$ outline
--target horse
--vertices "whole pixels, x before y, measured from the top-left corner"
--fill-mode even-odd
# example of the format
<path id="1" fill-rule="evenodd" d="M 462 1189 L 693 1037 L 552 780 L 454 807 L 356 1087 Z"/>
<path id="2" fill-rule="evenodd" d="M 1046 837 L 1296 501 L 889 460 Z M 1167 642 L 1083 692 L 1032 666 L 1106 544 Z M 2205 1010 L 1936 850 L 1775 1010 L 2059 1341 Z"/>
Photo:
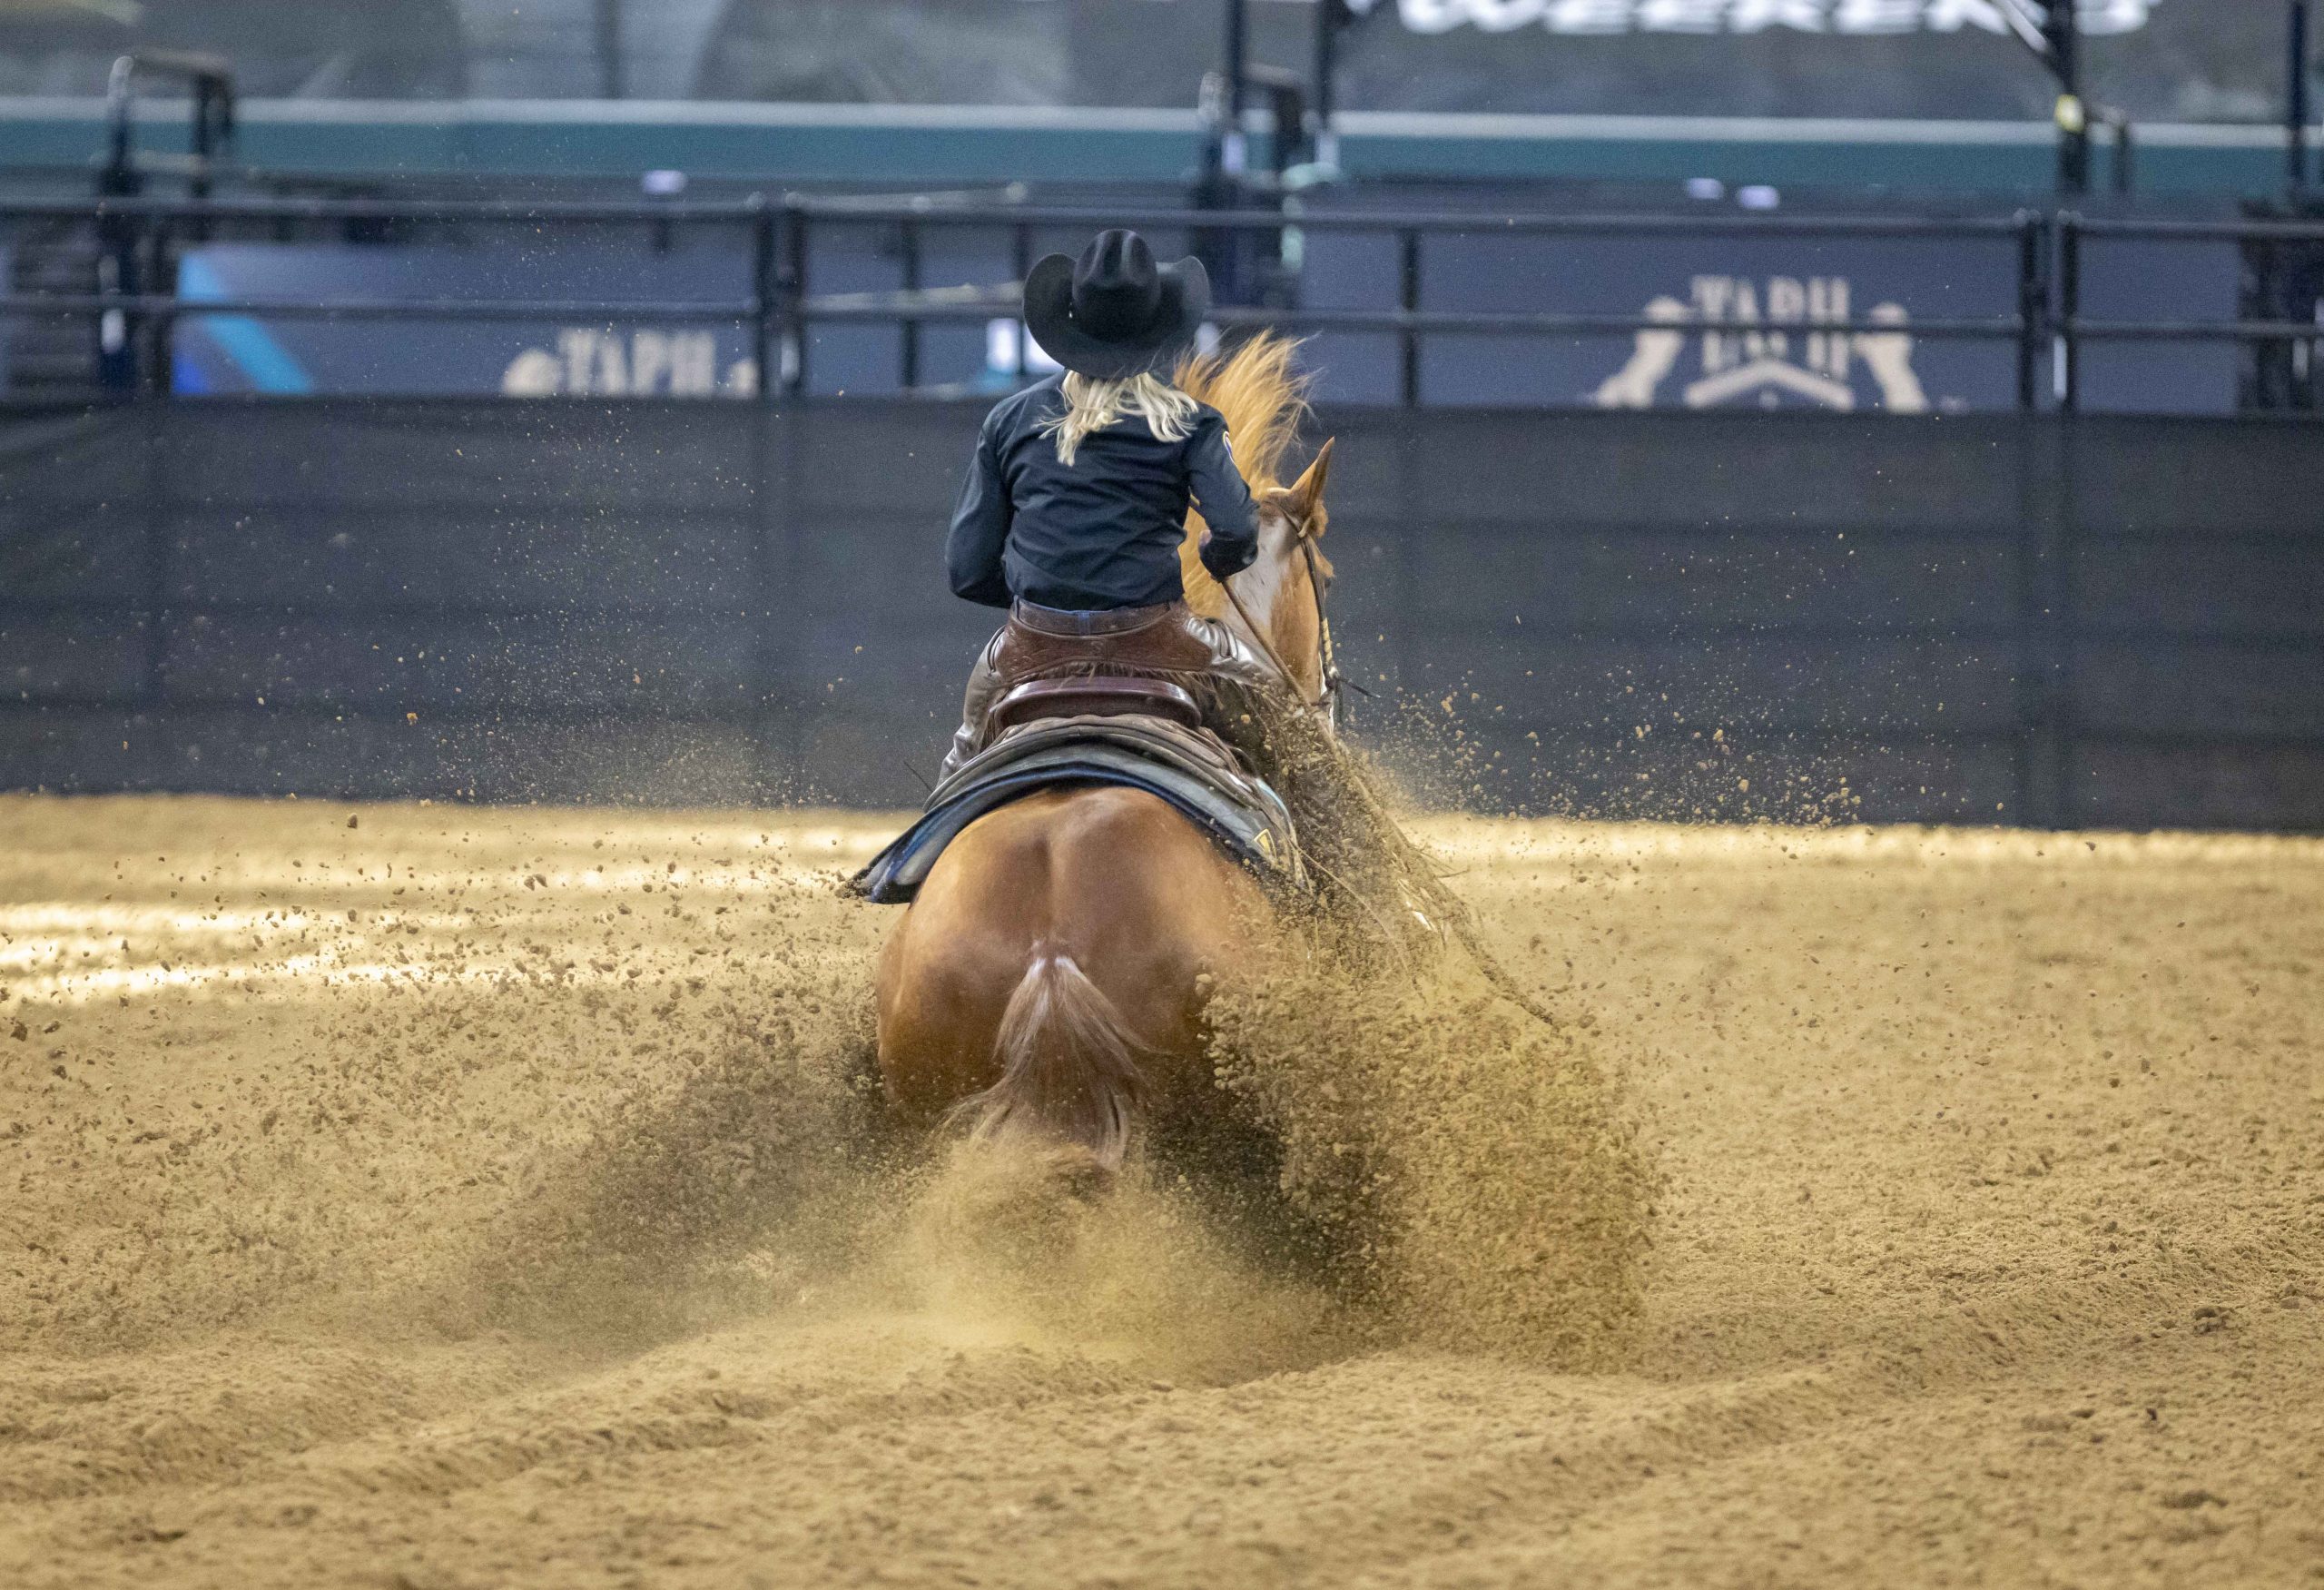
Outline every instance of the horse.
<path id="1" fill-rule="evenodd" d="M 1108 1181 L 1121 1167 L 1141 1111 L 1189 1118 L 1213 1092 L 1203 1011 L 1223 975 L 1258 963 L 1277 923 L 1257 883 L 1177 809 L 1145 790 L 1067 785 L 1028 795 L 978 818 L 945 848 L 884 946 L 876 975 L 876 1057 L 884 1096 L 899 1120 L 965 1122 L 970 1139 L 1017 1142 L 1048 1153 L 1059 1170 Z M 1321 597 L 1331 574 L 1319 546 L 1329 523 L 1324 501 L 1332 442 L 1286 487 L 1277 478 L 1306 407 L 1290 342 L 1262 335 L 1233 351 L 1182 360 L 1173 380 L 1225 415 L 1238 465 L 1260 509 L 1259 558 L 1226 590 L 1199 566 L 1200 516 L 1190 512 L 1180 553 L 1187 602 L 1198 614 L 1224 621 L 1283 670 L 1309 709 L 1323 712 L 1333 677 Z"/>

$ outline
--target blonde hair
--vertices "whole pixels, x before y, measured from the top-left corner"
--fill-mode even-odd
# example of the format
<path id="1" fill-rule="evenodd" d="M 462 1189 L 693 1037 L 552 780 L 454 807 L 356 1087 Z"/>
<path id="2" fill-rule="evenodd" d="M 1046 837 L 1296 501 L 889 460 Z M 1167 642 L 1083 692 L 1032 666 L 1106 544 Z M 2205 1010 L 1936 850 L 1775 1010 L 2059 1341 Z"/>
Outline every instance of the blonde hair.
<path id="1" fill-rule="evenodd" d="M 1118 421 L 1126 413 L 1142 418 L 1157 441 L 1179 441 L 1190 434 L 1198 407 L 1196 400 L 1149 370 L 1124 378 L 1102 379 L 1068 371 L 1060 385 L 1067 405 L 1065 411 L 1044 424 L 1043 431 L 1054 437 L 1060 463 L 1072 468 L 1080 442 L 1089 435 Z"/>

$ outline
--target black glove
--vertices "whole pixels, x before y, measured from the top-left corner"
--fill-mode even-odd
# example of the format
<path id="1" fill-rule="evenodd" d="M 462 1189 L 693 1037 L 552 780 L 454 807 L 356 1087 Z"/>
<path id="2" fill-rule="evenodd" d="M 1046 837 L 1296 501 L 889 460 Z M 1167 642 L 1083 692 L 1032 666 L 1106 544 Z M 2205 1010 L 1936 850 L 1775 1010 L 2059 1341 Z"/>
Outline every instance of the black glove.
<path id="1" fill-rule="evenodd" d="M 1256 540 L 1224 542 L 1206 531 L 1198 548 L 1199 558 L 1205 569 L 1223 584 L 1250 566 L 1258 555 Z"/>

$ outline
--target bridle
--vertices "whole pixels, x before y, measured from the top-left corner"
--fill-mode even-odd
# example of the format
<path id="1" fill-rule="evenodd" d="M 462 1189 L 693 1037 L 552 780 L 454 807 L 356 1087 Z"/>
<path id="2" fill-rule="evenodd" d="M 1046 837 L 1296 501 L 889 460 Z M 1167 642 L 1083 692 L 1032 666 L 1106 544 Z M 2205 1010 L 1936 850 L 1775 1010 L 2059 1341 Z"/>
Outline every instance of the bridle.
<path id="1" fill-rule="evenodd" d="M 1303 519 L 1294 531 L 1296 546 L 1305 563 L 1318 626 L 1322 686 L 1313 702 L 1296 695 L 1296 676 L 1277 652 L 1265 628 L 1256 623 L 1236 594 L 1231 578 L 1221 583 L 1228 600 L 1266 659 L 1293 688 L 1293 695 L 1306 710 L 1320 715 L 1327 730 L 1337 731 L 1344 679 L 1338 667 L 1326 603 L 1326 586 L 1315 540 Z"/>

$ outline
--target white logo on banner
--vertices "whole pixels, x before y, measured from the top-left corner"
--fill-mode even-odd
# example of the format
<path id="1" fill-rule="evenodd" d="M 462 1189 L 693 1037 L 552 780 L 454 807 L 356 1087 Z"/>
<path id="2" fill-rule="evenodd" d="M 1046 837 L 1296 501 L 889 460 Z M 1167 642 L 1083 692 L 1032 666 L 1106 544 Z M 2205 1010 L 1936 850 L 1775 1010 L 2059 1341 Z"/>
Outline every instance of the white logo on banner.
<path id="1" fill-rule="evenodd" d="M 1892 301 L 1874 306 L 1865 319 L 1896 330 L 1848 333 L 1816 330 L 1850 320 L 1851 289 L 1846 277 L 1771 278 L 1762 282 L 1748 277 L 1701 275 L 1692 279 L 1691 303 L 1660 295 L 1647 305 L 1642 315 L 1661 324 L 1637 332 L 1630 361 L 1598 387 L 1592 401 L 1608 409 L 1653 407 L 1692 342 L 1699 351 L 1699 371 L 1677 394 L 1685 407 L 1703 410 L 1748 400 L 1775 408 L 1787 396 L 1831 410 L 1852 410 L 1857 406 L 1853 368 L 1860 362 L 1879 391 L 1881 407 L 1892 412 L 1925 413 L 1931 405 L 1913 366 L 1906 310 Z"/>
<path id="2" fill-rule="evenodd" d="M 2002 35 L 2013 32 L 2004 9 L 2010 0 L 1395 0 L 1403 26 L 1415 33 L 1437 34 L 1471 25 L 1484 32 L 1506 32 L 1534 25 L 1568 35 L 1670 34 L 1754 34 L 1774 29 L 1859 36 L 1919 33 L 1953 34 L 1967 28 Z M 2084 34 L 2112 35 L 2136 31 L 2147 25 L 2155 0 L 2080 0 L 2079 21 Z"/>
<path id="3" fill-rule="evenodd" d="M 711 396 L 722 392 L 749 394 L 757 390 L 756 362 L 747 358 L 736 361 L 720 379 L 716 334 L 706 331 L 662 331 L 640 330 L 623 334 L 607 329 L 569 328 L 557 332 L 556 349 L 529 348 L 517 355 L 504 371 L 500 390 L 508 396 L 591 395 Z"/>

